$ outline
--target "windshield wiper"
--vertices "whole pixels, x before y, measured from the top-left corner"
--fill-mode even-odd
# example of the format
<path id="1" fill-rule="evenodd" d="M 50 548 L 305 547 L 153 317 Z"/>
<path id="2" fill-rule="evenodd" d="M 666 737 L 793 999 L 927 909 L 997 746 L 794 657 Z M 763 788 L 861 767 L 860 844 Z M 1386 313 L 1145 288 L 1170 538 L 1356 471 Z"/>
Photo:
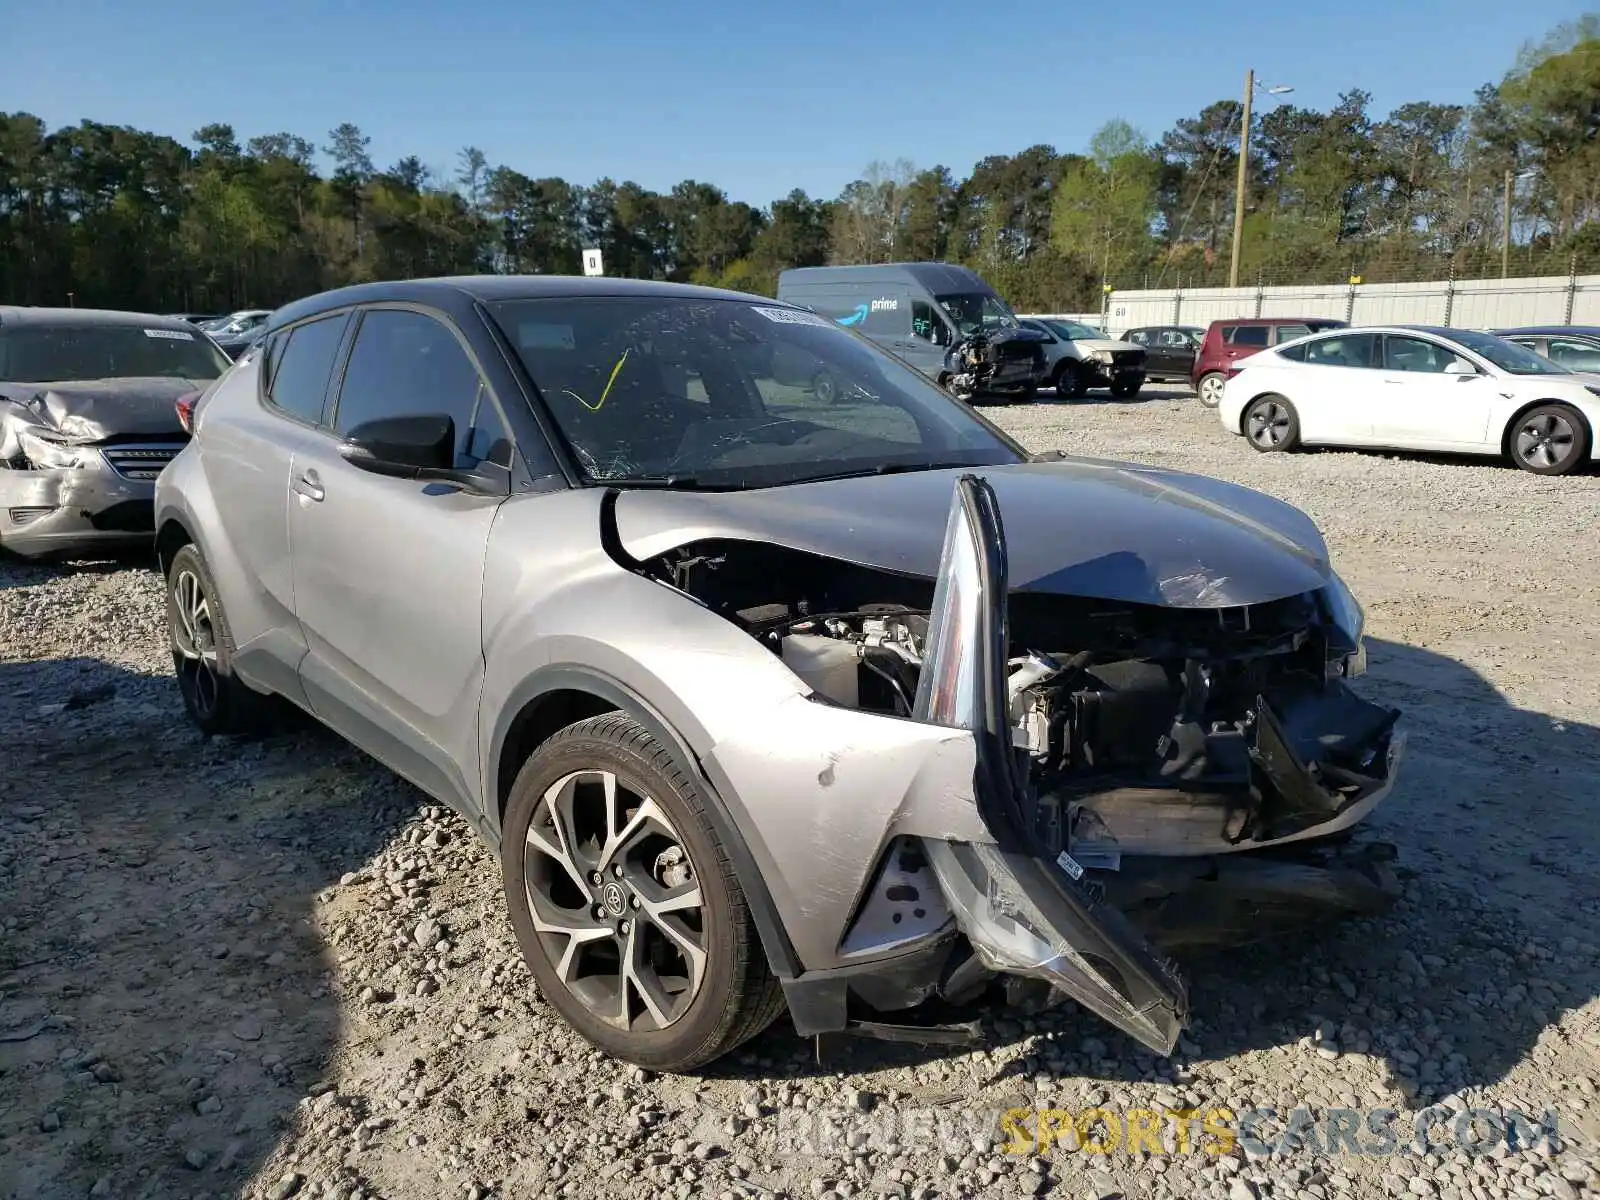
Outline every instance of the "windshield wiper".
<path id="1" fill-rule="evenodd" d="M 734 482 L 710 483 L 691 473 L 671 473 L 657 476 L 590 477 L 595 486 L 623 489 L 627 488 L 704 491 L 721 491 L 742 490 L 746 484 Z"/>
<path id="2" fill-rule="evenodd" d="M 814 476 L 807 476 L 794 482 L 804 483 L 895 474 L 975 467 L 969 460 L 908 463 L 887 463 L 853 470 Z"/>

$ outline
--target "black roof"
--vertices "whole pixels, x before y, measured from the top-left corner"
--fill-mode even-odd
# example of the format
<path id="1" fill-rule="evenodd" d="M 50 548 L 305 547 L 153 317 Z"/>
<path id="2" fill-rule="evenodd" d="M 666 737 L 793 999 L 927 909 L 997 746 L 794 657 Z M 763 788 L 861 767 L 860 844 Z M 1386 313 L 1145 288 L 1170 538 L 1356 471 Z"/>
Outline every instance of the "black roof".
<path id="1" fill-rule="evenodd" d="M 276 328 L 322 311 L 353 305 L 392 301 L 449 306 L 450 301 L 472 300 L 488 302 L 522 299 L 594 297 L 664 297 L 735 300 L 773 305 L 781 303 L 769 297 L 695 285 L 623 278 L 558 275 L 500 275 L 482 274 L 367 283 L 330 290 L 295 301 L 276 310 L 269 323 Z"/>
<path id="2" fill-rule="evenodd" d="M 42 326 L 129 326 L 133 327 L 180 330 L 194 333 L 194 325 L 175 316 L 124 311 L 68 307 L 45 307 L 0 305 L 0 326 L 9 327 Z"/>
<path id="3" fill-rule="evenodd" d="M 1527 335 L 1579 335 L 1591 337 L 1600 337 L 1600 327 L 1589 326 L 1538 325 L 1496 329 L 1492 331 L 1497 337 L 1514 334 Z"/>

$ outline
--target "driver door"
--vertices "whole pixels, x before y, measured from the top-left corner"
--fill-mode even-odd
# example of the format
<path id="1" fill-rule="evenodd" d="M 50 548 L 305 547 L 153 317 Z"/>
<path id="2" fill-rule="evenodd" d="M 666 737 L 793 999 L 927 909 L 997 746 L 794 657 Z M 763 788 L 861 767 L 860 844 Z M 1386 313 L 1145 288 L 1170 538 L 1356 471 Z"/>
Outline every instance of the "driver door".
<path id="1" fill-rule="evenodd" d="M 329 422 L 334 431 L 297 451 L 290 466 L 288 525 L 296 610 L 308 647 L 299 672 L 304 692 L 317 717 L 433 795 L 472 811 L 478 769 L 477 711 L 483 679 L 482 584 L 489 532 L 505 495 L 487 495 L 450 485 L 380 475 L 354 466 L 340 455 L 338 438 L 371 419 L 446 413 L 455 423 L 457 466 L 511 462 L 511 448 L 504 421 L 463 339 L 440 317 L 412 309 L 379 307 L 362 312 Z"/>
<path id="2" fill-rule="evenodd" d="M 1054 856 L 1036 837 L 1032 786 L 1012 740 L 1007 699 L 1007 548 L 995 492 L 983 478 L 968 474 L 958 479 L 949 517 L 912 718 L 971 731 L 977 746 L 976 790 L 980 812 L 997 843 L 986 845 L 925 840 L 928 859 L 959 922 L 979 956 L 1008 970 L 1048 981 L 1158 1054 L 1169 1054 L 1188 1019 L 1187 987 L 1181 975 L 1099 893 L 1088 871 L 1066 852 Z"/>

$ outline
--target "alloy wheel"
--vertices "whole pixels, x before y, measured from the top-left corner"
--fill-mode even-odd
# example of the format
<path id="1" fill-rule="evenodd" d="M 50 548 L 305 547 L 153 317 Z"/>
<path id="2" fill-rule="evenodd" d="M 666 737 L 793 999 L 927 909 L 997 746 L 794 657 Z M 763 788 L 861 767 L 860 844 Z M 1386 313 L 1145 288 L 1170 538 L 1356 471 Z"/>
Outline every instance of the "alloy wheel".
<path id="1" fill-rule="evenodd" d="M 1520 460 L 1534 467 L 1549 468 L 1558 466 L 1572 454 L 1578 434 L 1569 421 L 1558 413 L 1547 411 L 1536 415 L 1519 426 L 1515 440 L 1515 452 Z"/>
<path id="2" fill-rule="evenodd" d="M 546 789 L 535 810 L 524 844 L 525 893 L 532 924 L 561 984 L 601 1020 L 626 1032 L 646 1032 L 668 1028 L 689 1010 L 703 982 L 707 960 L 704 900 L 684 841 L 663 807 L 649 796 L 638 794 L 608 769 L 572 771 Z"/>
<path id="3" fill-rule="evenodd" d="M 219 695 L 216 638 L 210 603 L 200 579 L 194 571 L 184 569 L 177 573 L 172 584 L 174 605 L 171 633 L 177 671 L 192 697 L 198 714 L 203 718 L 215 714 Z"/>
<path id="4" fill-rule="evenodd" d="M 1248 416 L 1248 435 L 1257 446 L 1264 448 L 1275 448 L 1284 441 L 1290 426 L 1290 416 L 1284 405 L 1275 401 L 1268 401 L 1253 408 Z"/>

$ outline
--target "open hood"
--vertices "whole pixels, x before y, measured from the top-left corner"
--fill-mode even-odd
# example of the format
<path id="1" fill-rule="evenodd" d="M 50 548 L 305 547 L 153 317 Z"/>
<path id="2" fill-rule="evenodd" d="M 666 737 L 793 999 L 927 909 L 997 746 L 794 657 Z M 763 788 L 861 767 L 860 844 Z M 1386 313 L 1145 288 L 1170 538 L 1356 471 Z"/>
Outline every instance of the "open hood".
<path id="1" fill-rule="evenodd" d="M 59 439 L 74 443 L 94 443 L 114 437 L 163 436 L 186 436 L 173 405 L 180 396 L 207 385 L 208 381 L 160 377 L 29 383 L 0 383 L 0 415 L 46 428 Z"/>
<path id="2" fill-rule="evenodd" d="M 1324 541 L 1311 520 L 1296 508 L 1258 492 L 1198 475 L 1088 459 L 978 467 L 996 497 L 1007 533 L 1010 589 L 1180 608 L 1216 608 L 1257 604 L 1322 588 L 1331 578 Z M 624 490 L 616 509 L 619 535 L 626 551 L 642 561 L 695 542 L 724 539 L 766 542 L 918 578 L 938 578 L 950 499 L 962 469 L 862 477 L 745 491 L 706 493 Z"/>

